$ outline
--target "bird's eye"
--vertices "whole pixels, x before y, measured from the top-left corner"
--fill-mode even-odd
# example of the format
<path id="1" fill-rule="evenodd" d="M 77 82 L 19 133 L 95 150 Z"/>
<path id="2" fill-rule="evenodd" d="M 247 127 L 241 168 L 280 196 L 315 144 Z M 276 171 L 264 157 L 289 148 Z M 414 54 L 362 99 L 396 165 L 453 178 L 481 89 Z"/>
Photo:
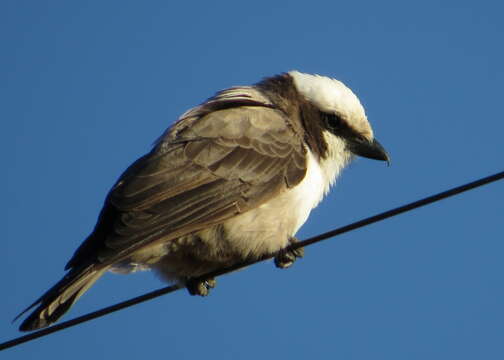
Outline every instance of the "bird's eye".
<path id="1" fill-rule="evenodd" d="M 337 115 L 336 114 L 322 113 L 324 119 L 328 128 L 332 130 L 338 130 L 343 128 L 345 124 L 344 123 L 342 119 Z"/>

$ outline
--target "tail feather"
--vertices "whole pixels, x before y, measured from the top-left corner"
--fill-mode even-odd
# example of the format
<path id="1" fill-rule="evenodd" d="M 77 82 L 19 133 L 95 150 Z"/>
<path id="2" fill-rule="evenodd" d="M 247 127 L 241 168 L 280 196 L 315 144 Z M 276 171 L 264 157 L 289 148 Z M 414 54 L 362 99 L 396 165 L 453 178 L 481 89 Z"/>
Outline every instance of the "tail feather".
<path id="1" fill-rule="evenodd" d="M 23 321 L 18 330 L 25 331 L 30 331 L 46 327 L 55 322 L 70 309 L 70 308 L 103 274 L 107 268 L 97 269 L 92 266 L 84 268 L 72 270 L 36 301 L 17 316 L 14 320 L 16 320 L 29 310 L 38 305 L 38 307 Z"/>

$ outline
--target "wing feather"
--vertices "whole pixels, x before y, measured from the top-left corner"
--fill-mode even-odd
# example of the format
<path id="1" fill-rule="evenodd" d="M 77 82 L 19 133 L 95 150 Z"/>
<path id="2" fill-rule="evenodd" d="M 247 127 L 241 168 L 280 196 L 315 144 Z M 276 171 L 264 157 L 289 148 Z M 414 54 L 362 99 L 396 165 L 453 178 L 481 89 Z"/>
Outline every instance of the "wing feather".
<path id="1" fill-rule="evenodd" d="M 105 265 L 121 261 L 138 249 L 159 240 L 166 241 L 222 222 L 229 218 L 258 206 L 289 186 L 294 186 L 302 180 L 306 172 L 305 149 L 300 136 L 293 129 L 285 115 L 268 104 L 264 106 L 228 106 L 222 110 L 207 112 L 198 109 L 188 112 L 191 116 L 183 118 L 162 138 L 151 152 L 138 160 L 123 174 L 109 194 L 93 232 L 76 252 L 66 268 L 78 266 L 93 256 Z"/>

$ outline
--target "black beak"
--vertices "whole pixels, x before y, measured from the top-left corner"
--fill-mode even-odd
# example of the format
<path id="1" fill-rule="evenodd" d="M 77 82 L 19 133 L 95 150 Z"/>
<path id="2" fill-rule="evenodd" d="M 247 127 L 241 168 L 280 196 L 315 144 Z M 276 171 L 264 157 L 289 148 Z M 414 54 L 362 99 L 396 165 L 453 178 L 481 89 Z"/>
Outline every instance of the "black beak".
<path id="1" fill-rule="evenodd" d="M 389 166 L 390 164 L 390 158 L 388 154 L 382 145 L 375 139 L 369 141 L 363 138 L 356 138 L 348 139 L 347 137 L 347 145 L 348 149 L 356 155 L 372 159 L 386 161 Z"/>

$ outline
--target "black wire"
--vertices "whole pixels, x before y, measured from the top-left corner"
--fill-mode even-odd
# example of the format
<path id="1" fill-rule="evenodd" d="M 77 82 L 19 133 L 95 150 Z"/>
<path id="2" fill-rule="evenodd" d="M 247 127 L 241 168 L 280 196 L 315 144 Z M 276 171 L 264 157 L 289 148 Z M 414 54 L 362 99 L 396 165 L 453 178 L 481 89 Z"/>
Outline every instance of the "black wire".
<path id="1" fill-rule="evenodd" d="M 294 250 L 299 248 L 308 246 L 327 239 L 386 219 L 444 199 L 502 179 L 504 178 L 504 171 L 472 182 L 422 199 L 384 212 L 361 220 L 339 228 L 299 242 L 290 245 L 284 251 Z M 13 347 L 18 345 L 50 334 L 111 313 L 152 299 L 181 289 L 183 285 L 174 285 L 159 289 L 117 304 L 84 315 L 20 337 L 11 340 L 0 344 L 0 351 Z M 199 277 L 196 281 L 204 281 L 254 264 L 272 258 L 276 255 L 272 254 L 253 261 L 243 262 L 233 266 L 214 271 Z"/>

